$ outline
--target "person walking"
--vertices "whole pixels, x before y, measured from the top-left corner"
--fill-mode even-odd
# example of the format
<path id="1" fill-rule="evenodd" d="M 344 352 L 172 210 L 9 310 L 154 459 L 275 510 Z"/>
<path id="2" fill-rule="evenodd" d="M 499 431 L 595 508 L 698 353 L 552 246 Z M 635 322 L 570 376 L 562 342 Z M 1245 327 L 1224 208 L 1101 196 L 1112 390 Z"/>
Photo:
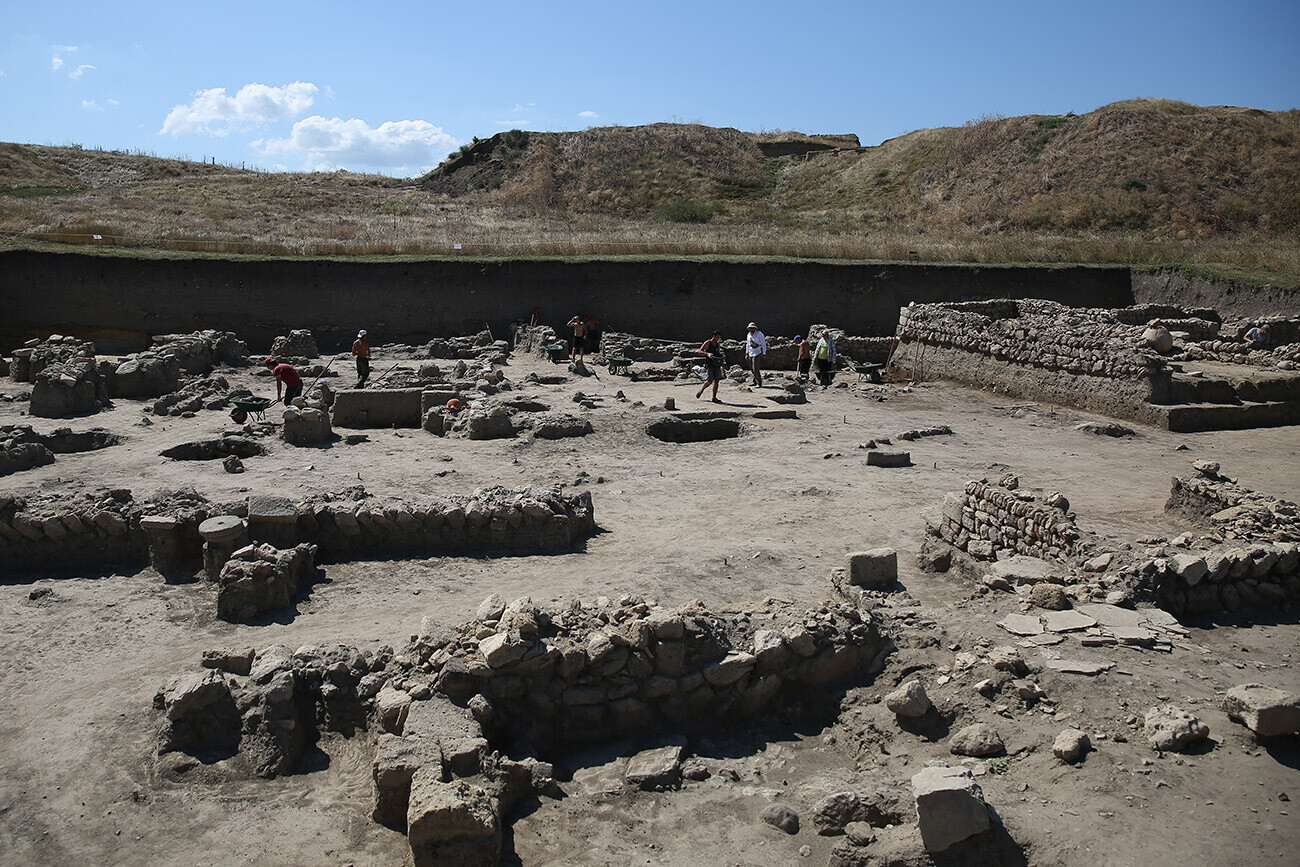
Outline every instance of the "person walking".
<path id="1" fill-rule="evenodd" d="M 576 315 L 568 321 L 567 326 L 573 329 L 573 335 L 571 347 L 571 361 L 585 357 L 585 340 L 587 333 L 586 318 L 582 315 Z"/>
<path id="2" fill-rule="evenodd" d="M 698 352 L 704 357 L 705 377 L 705 382 L 697 392 L 697 399 L 701 397 L 705 390 L 712 384 L 712 402 L 721 403 L 717 395 L 724 364 L 724 356 L 721 343 L 721 332 L 715 330 L 710 339 L 704 342 Z"/>
<path id="3" fill-rule="evenodd" d="M 370 371 L 371 348 L 366 338 L 368 332 L 363 329 L 358 332 L 357 338 L 352 347 L 352 355 L 355 356 L 358 378 L 355 388 L 360 389 L 364 388 L 368 379 Z"/>
<path id="4" fill-rule="evenodd" d="M 762 376 L 760 359 L 767 354 L 768 348 L 765 337 L 754 322 L 750 322 L 747 327 L 748 333 L 746 341 L 746 354 L 752 375 L 752 383 L 754 387 L 762 387 Z"/>
<path id="5" fill-rule="evenodd" d="M 277 401 L 280 401 L 283 392 L 283 401 L 286 406 L 290 405 L 293 399 L 301 395 L 303 388 L 303 380 L 294 367 L 287 363 L 281 363 L 272 357 L 267 357 L 264 363 L 265 367 L 272 371 L 277 387 Z"/>
<path id="6" fill-rule="evenodd" d="M 799 381 L 805 382 L 809 379 L 809 375 L 812 359 L 812 350 L 808 341 L 801 335 L 796 335 L 794 339 L 797 350 L 797 376 Z"/>
<path id="7" fill-rule="evenodd" d="M 823 331 L 814 354 L 818 377 L 823 387 L 829 387 L 832 382 L 837 358 L 834 334 L 831 329 Z"/>

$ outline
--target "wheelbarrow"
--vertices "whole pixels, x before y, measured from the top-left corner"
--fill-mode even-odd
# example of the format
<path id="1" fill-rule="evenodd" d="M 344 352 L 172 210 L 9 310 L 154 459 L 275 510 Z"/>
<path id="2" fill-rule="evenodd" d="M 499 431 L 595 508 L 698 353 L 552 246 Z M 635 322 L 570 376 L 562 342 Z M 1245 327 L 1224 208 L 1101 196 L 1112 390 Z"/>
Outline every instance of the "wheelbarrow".
<path id="1" fill-rule="evenodd" d="M 236 424 L 243 424 L 252 414 L 258 421 L 264 421 L 264 413 L 274 402 L 268 398 L 256 397 L 240 397 L 230 399 L 234 407 L 229 415 Z"/>
<path id="2" fill-rule="evenodd" d="M 546 345 L 543 347 L 552 363 L 562 363 L 565 359 L 566 354 L 569 349 L 568 345 L 561 343 Z"/>

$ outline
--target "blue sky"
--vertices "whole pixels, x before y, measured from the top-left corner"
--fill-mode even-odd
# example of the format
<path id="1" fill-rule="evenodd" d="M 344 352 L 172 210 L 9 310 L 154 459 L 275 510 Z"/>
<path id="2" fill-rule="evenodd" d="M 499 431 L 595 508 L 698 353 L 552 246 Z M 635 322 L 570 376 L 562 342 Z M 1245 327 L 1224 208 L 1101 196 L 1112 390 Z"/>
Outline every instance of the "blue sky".
<path id="1" fill-rule="evenodd" d="M 225 2 L 221 3 L 67 2 L 49 4 L 12 0 L 0 18 L 0 141 L 77 144 L 291 170 L 344 168 L 403 176 L 418 174 L 466 141 L 514 127 L 546 131 L 677 121 L 760 130 L 855 133 L 868 145 L 920 128 L 957 125 L 978 116 L 1087 112 L 1112 101 L 1144 96 L 1280 110 L 1300 107 L 1300 1 L 1038 2 L 818 2 L 525 2 Z"/>

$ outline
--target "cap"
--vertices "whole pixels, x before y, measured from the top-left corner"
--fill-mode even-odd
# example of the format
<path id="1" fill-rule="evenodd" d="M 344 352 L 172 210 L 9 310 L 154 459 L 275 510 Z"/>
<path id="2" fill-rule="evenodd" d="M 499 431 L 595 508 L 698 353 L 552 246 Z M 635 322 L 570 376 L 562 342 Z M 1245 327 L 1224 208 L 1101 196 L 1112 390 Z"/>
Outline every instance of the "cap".
<path id="1" fill-rule="evenodd" d="M 272 357 L 267 357 L 264 362 L 265 367 L 274 367 L 276 364 L 276 359 Z"/>
<path id="2" fill-rule="evenodd" d="M 358 332 L 358 338 L 362 338 L 366 336 L 367 332 L 364 328 Z"/>
<path id="3" fill-rule="evenodd" d="M 750 322 L 747 326 L 747 329 L 757 329 L 758 326 L 754 322 Z"/>
<path id="4" fill-rule="evenodd" d="M 803 339 L 803 335 L 797 335 L 793 338 L 794 340 L 795 341 L 799 341 Z"/>

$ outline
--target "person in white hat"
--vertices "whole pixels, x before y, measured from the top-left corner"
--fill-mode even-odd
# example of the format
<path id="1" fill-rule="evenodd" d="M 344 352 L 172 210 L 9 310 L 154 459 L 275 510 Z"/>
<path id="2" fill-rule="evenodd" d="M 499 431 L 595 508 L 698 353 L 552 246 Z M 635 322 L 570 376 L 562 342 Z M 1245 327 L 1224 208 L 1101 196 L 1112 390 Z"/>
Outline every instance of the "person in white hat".
<path id="1" fill-rule="evenodd" d="M 768 346 L 764 335 L 754 322 L 750 322 L 747 327 L 748 333 L 746 341 L 746 355 L 752 374 L 753 379 L 752 383 L 754 387 L 762 387 L 762 376 L 760 364 L 760 358 L 767 354 Z"/>
<path id="2" fill-rule="evenodd" d="M 357 338 L 352 347 L 352 353 L 355 357 L 358 376 L 358 380 L 355 387 L 359 389 L 364 388 L 370 372 L 370 363 L 371 349 L 366 337 L 367 331 L 363 329 L 358 332 Z"/>

